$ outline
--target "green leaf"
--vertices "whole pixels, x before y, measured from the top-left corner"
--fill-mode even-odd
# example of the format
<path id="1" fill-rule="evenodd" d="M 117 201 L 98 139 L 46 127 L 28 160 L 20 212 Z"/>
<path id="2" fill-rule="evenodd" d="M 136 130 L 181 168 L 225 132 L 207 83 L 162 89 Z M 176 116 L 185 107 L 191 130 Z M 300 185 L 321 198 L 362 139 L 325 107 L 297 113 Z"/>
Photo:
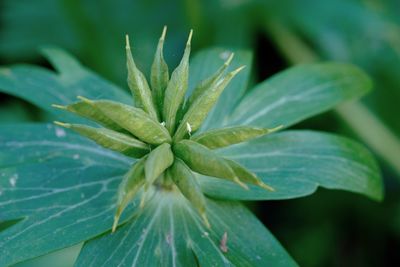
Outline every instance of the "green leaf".
<path id="1" fill-rule="evenodd" d="M 0 134 L 0 222 L 18 219 L 23 219 L 8 228 L 0 230 L 0 266 L 6 266 L 35 257 L 66 247 L 71 246 L 98 235 L 111 228 L 116 202 L 116 189 L 123 175 L 132 163 L 132 159 L 102 148 L 86 138 L 49 124 L 27 124 L 19 125 L 1 126 Z M 123 214 L 121 221 L 127 220 Z M 135 203 L 126 210 L 134 208 Z"/>
<path id="2" fill-rule="evenodd" d="M 147 159 L 145 163 L 145 174 L 147 186 L 152 185 L 157 178 L 169 167 L 171 166 L 174 160 L 174 156 L 171 150 L 170 144 L 165 143 L 152 150 L 149 154 Z"/>
<path id="3" fill-rule="evenodd" d="M 83 100 L 87 102 L 100 110 L 105 115 L 122 127 L 143 141 L 150 144 L 161 144 L 165 142 L 170 142 L 171 138 L 167 130 L 161 124 L 154 120 L 145 112 L 141 109 L 128 105 L 112 101 L 104 100 L 93 101 L 82 97 L 79 97 Z"/>
<path id="4" fill-rule="evenodd" d="M 203 50 L 195 54 L 190 65 L 190 75 L 188 95 L 189 95 L 200 82 L 213 74 L 234 51 L 235 56 L 230 65 L 230 71 L 244 65 L 247 67 L 235 77 L 235 82 L 229 84 L 220 97 L 214 108 L 213 108 L 204 122 L 201 129 L 216 128 L 226 125 L 227 121 L 229 115 L 242 97 L 247 88 L 252 64 L 252 53 L 244 50 L 230 50 L 219 48 L 217 48 Z"/>
<path id="5" fill-rule="evenodd" d="M 200 266 L 204 267 L 219 266 L 298 266 L 276 240 L 260 222 L 245 208 L 237 203 L 210 200 L 207 202 L 208 212 L 212 228 L 208 229 L 204 227 L 197 212 L 191 208 L 191 204 L 178 193 L 159 190 L 143 209 L 143 213 L 137 215 L 130 221 L 120 228 L 112 235 L 107 234 L 86 242 L 78 258 L 76 266 L 178 266 Z M 225 254 L 220 248 L 221 239 L 226 231 L 228 237 L 226 244 L 228 250 Z"/>
<path id="6" fill-rule="evenodd" d="M 129 95 L 119 88 L 115 86 L 83 67 L 73 58 L 65 52 L 61 50 L 53 48 L 48 48 L 43 51 L 59 71 L 59 74 L 50 70 L 35 66 L 19 65 L 0 68 L 0 91 L 23 99 L 51 113 L 61 116 L 67 120 L 73 122 L 83 122 L 75 117 L 52 107 L 51 104 L 67 105 L 75 101 L 77 95 L 83 95 L 95 99 L 109 99 L 125 103 L 129 103 L 130 99 Z M 73 70 L 70 69 L 73 65 Z"/>
<path id="7" fill-rule="evenodd" d="M 271 129 L 254 127 L 244 126 L 232 126 L 234 127 L 229 127 L 212 130 L 193 136 L 189 139 L 203 145 L 210 149 L 214 149 L 221 148 L 236 144 L 265 135 L 281 128 L 282 127 Z"/>
<path id="8" fill-rule="evenodd" d="M 199 181 L 205 193 L 211 196 L 227 199 L 252 200 L 287 199 L 304 196 L 311 194 L 320 186 L 331 189 L 340 189 L 360 193 L 376 200 L 381 200 L 383 196 L 383 186 L 378 166 L 372 155 L 361 145 L 346 138 L 328 134 L 310 131 L 289 131 L 270 135 L 228 148 L 223 149 L 220 153 L 225 157 L 237 161 L 261 178 L 265 183 L 272 186 L 276 191 L 269 192 L 261 188 L 253 186 L 247 191 L 240 189 L 230 183 L 208 177 L 199 177 Z"/>
<path id="9" fill-rule="evenodd" d="M 300 121 L 312 116 L 328 110 L 340 103 L 347 100 L 356 98 L 361 96 L 370 90 L 372 85 L 371 81 L 366 74 L 356 67 L 352 65 L 340 63 L 322 63 L 318 64 L 301 65 L 291 68 L 278 74 L 258 85 L 244 97 L 231 116 L 229 124 L 234 125 L 253 125 L 259 127 L 275 127 L 281 125 L 287 127 Z"/>
<path id="10" fill-rule="evenodd" d="M 76 132 L 94 141 L 98 144 L 104 147 L 121 153 L 130 157 L 139 158 L 147 154 L 150 150 L 150 146 L 144 143 L 130 135 L 128 135 L 105 128 L 94 128 L 89 126 L 77 124 L 72 124 L 56 122 L 54 123 L 58 125 L 67 128 L 71 129 Z"/>

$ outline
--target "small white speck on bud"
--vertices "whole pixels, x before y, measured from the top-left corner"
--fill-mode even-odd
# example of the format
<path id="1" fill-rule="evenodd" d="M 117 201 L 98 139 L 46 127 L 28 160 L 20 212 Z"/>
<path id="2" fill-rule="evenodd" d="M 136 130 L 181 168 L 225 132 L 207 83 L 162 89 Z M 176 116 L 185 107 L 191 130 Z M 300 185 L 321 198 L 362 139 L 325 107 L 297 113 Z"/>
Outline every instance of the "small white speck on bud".
<path id="1" fill-rule="evenodd" d="M 163 122 L 160 123 L 164 128 L 166 124 L 164 120 Z"/>
<path id="2" fill-rule="evenodd" d="M 186 126 L 187 130 L 189 134 L 190 137 L 192 130 L 191 126 L 187 121 Z"/>

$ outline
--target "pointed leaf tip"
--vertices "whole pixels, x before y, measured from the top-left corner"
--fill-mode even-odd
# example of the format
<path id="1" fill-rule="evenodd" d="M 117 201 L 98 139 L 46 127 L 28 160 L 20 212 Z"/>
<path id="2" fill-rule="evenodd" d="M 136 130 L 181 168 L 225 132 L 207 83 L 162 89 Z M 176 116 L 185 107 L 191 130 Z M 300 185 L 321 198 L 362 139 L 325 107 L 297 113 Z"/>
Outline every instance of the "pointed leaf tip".
<path id="1" fill-rule="evenodd" d="M 117 227 L 119 219 L 119 216 L 116 216 L 115 215 L 113 224 L 112 229 L 112 233 L 114 233 Z"/>
<path id="2" fill-rule="evenodd" d="M 67 107 L 62 105 L 54 104 L 50 105 L 54 108 L 62 109 L 63 110 L 67 110 Z"/>
<path id="3" fill-rule="evenodd" d="M 243 189 L 248 190 L 249 190 L 249 187 L 244 183 L 243 183 L 237 176 L 233 178 L 233 181 L 243 188 Z"/>
<path id="4" fill-rule="evenodd" d="M 201 217 L 205 226 L 209 229 L 211 229 L 211 225 L 210 225 L 209 221 L 205 212 L 204 211 L 201 215 Z"/>
<path id="5" fill-rule="evenodd" d="M 82 101 L 91 105 L 95 104 L 94 103 L 94 101 L 89 99 L 82 96 L 77 96 L 77 100 L 78 99 Z"/>
<path id="6" fill-rule="evenodd" d="M 234 57 L 234 54 L 233 51 L 225 62 L 224 64 L 225 66 L 229 66 Z"/>
<path id="7" fill-rule="evenodd" d="M 258 182 L 257 185 L 264 189 L 268 191 L 274 192 L 275 190 L 274 188 L 260 181 L 259 180 L 259 184 Z"/>
<path id="8" fill-rule="evenodd" d="M 189 46 L 191 45 L 191 41 L 193 33 L 193 29 L 190 30 L 190 31 L 186 45 Z"/>
<path id="9" fill-rule="evenodd" d="M 160 38 L 160 41 L 164 41 L 165 39 L 166 34 L 167 30 L 167 26 L 165 25 L 163 28 L 162 34 Z"/>
<path id="10" fill-rule="evenodd" d="M 237 74 L 242 70 L 247 67 L 245 66 L 247 65 L 243 65 L 241 66 L 228 74 L 229 75 L 235 76 Z"/>
<path id="11" fill-rule="evenodd" d="M 58 121 L 54 121 L 53 123 L 59 126 L 66 128 L 70 128 L 71 126 L 71 124 L 67 123 L 60 122 Z"/>
<path id="12" fill-rule="evenodd" d="M 126 50 L 130 50 L 130 44 L 129 35 L 127 34 L 125 35 L 126 45 Z"/>

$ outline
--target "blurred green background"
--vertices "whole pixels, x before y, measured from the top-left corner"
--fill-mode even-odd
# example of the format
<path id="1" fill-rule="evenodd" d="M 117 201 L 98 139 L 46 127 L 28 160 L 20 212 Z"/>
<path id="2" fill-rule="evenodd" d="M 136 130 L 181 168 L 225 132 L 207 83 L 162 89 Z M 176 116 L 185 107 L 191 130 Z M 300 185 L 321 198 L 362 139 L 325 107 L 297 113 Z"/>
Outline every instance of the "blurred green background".
<path id="1" fill-rule="evenodd" d="M 113 82 L 125 88 L 125 67 L 124 34 L 129 33 L 134 56 L 140 68 L 148 72 L 157 41 L 164 25 L 168 26 L 165 54 L 167 62 L 172 66 L 177 65 L 190 28 L 194 28 L 193 48 L 194 52 L 206 47 L 213 46 L 248 49 L 254 52 L 253 75 L 252 80 L 255 84 L 294 64 L 325 60 L 352 62 L 367 71 L 374 78 L 375 90 L 360 102 L 344 106 L 301 123 L 295 127 L 335 132 L 357 139 L 369 147 L 376 155 L 380 163 L 385 181 L 386 197 L 382 203 L 376 203 L 358 195 L 336 191 L 320 190 L 314 195 L 299 199 L 248 204 L 263 222 L 277 237 L 301 266 L 400 266 L 400 1 L 396 0 L 257 0 L 176 0 L 172 1 L 150 0 L 1 0 L 0 5 L 0 64 L 30 63 L 50 67 L 38 53 L 38 48 L 44 45 L 56 45 L 69 51 L 87 66 Z M 28 103 L 0 93 L 0 123 L 50 120 L 45 114 Z M 80 245 L 52 255 L 21 264 L 19 266 L 71 266 Z"/>

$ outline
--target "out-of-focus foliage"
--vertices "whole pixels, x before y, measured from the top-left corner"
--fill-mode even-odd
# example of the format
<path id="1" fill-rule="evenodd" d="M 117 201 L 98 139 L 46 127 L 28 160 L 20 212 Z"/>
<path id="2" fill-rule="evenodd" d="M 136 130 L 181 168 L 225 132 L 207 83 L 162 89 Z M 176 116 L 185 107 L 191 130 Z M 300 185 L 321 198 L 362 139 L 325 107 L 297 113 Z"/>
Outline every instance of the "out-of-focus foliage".
<path id="1" fill-rule="evenodd" d="M 394 130 L 398 137 L 400 137 L 400 121 L 398 117 L 400 110 L 398 104 L 400 100 L 400 26 L 395 19 L 396 15 L 388 14 L 389 8 L 383 2 L 367 1 L 362 2 L 345 0 L 329 1 L 307 0 L 303 1 L 287 1 L 287 5 L 277 5 L 277 9 L 284 8 L 278 15 L 276 19 L 281 21 L 293 29 L 311 45 L 319 55 L 326 59 L 353 62 L 367 70 L 375 79 L 375 90 L 367 99 L 368 106 L 388 125 Z M 266 8 L 267 14 L 270 9 Z"/>

